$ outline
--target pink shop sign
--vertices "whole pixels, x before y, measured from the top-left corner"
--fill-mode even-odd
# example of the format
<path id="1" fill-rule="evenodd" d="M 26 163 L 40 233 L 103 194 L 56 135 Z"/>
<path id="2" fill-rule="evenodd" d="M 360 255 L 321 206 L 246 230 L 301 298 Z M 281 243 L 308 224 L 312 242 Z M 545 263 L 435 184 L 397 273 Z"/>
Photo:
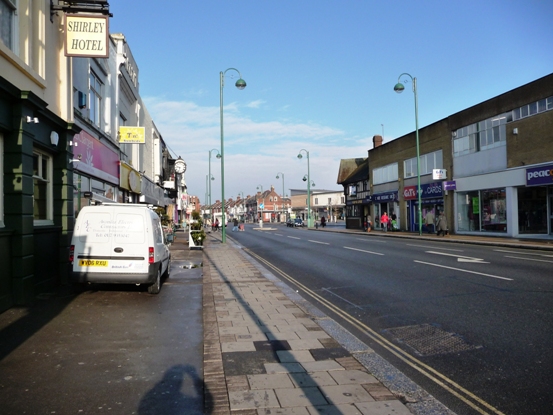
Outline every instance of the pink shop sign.
<path id="1" fill-rule="evenodd" d="M 119 154 L 102 143 L 102 142 L 85 131 L 81 131 L 79 134 L 74 136 L 75 145 L 73 148 L 73 159 L 80 161 L 73 163 L 75 171 L 88 174 L 95 177 L 109 182 L 115 184 L 119 184 L 119 163 L 120 161 Z"/>

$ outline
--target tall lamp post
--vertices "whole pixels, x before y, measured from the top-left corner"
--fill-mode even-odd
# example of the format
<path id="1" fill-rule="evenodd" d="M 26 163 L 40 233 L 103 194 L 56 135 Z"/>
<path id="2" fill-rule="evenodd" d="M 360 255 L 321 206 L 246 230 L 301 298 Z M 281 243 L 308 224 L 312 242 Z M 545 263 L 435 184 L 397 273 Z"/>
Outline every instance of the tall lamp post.
<path id="1" fill-rule="evenodd" d="M 281 175 L 282 175 L 282 208 L 284 214 L 284 196 L 285 198 L 284 189 L 285 191 L 284 182 L 284 173 L 280 172 L 278 172 L 276 178 L 277 179 L 281 178 L 278 176 Z"/>
<path id="2" fill-rule="evenodd" d="M 242 216 L 244 220 L 245 212 L 245 204 L 244 195 L 243 191 L 239 191 L 241 192 L 238 192 L 238 196 L 241 196 L 242 208 Z"/>
<path id="3" fill-rule="evenodd" d="M 417 169 L 417 184 L 418 206 L 418 220 L 419 236 L 423 235 L 422 234 L 422 212 L 421 195 L 420 172 L 420 159 L 419 140 L 418 117 L 418 106 L 417 85 L 417 81 L 416 77 L 412 77 L 409 73 L 402 73 L 398 78 L 398 83 L 394 87 L 394 91 L 398 93 L 404 92 L 405 86 L 400 82 L 400 78 L 405 75 L 411 78 L 412 84 L 412 88 L 414 93 L 415 107 L 416 138 Z"/>
<path id="4" fill-rule="evenodd" d="M 263 195 L 263 187 L 260 183 L 255 190 L 260 190 L 261 196 Z M 263 208 L 261 208 L 260 218 L 263 222 Z M 263 202 L 263 206 L 264 208 L 264 204 Z M 257 198 L 256 199 L 257 201 Z"/>
<path id="5" fill-rule="evenodd" d="M 301 149 L 297 157 L 300 159 L 303 157 L 301 153 L 304 152 L 306 153 L 307 163 L 308 168 L 307 179 L 307 201 L 308 211 L 307 215 L 308 215 L 307 219 L 308 227 L 312 227 L 311 216 L 311 201 L 310 197 L 311 191 L 310 168 L 309 157 L 309 151 L 305 150 L 306 149 Z M 304 180 L 305 182 L 305 178 L 304 176 Z"/>
<path id="6" fill-rule="evenodd" d="M 224 149 L 223 106 L 223 91 L 224 85 L 225 75 L 227 71 L 232 70 L 238 73 L 239 78 L 236 82 L 235 85 L 239 90 L 243 90 L 246 86 L 246 82 L 241 78 L 241 74 L 237 69 L 233 68 L 229 68 L 224 71 L 220 71 L 220 127 L 221 143 L 220 147 L 221 165 L 221 186 L 222 208 L 222 243 L 226 243 L 226 227 L 225 208 L 226 208 L 224 192 Z"/>
<path id="7" fill-rule="evenodd" d="M 219 160 L 221 157 L 219 150 L 215 149 L 213 149 L 209 151 L 209 175 L 211 178 L 211 154 L 214 150 L 215 151 L 217 152 L 216 156 Z M 209 191 L 208 189 L 209 204 L 211 207 L 212 202 L 211 197 L 211 181 L 209 181 Z M 210 212 L 210 221 L 213 222 L 213 219 L 211 209 Z M 210 179 L 213 180 L 214 180 L 214 178 Z"/>
<path id="8" fill-rule="evenodd" d="M 212 225 L 213 221 L 212 218 L 213 214 L 212 214 L 211 193 L 211 181 L 215 179 L 211 173 L 209 173 L 206 177 L 206 198 L 209 208 L 209 217 Z"/>

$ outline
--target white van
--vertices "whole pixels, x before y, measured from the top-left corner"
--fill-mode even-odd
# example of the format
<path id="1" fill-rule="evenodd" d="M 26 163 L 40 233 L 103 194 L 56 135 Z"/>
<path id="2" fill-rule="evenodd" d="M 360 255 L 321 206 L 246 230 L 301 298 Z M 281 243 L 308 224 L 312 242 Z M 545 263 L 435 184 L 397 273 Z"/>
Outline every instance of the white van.
<path id="1" fill-rule="evenodd" d="M 139 204 L 126 204 L 106 203 L 104 204 L 84 207 L 78 214 L 70 248 L 71 276 L 72 282 L 77 284 L 86 283 L 147 284 L 149 293 L 156 294 L 160 292 L 162 275 L 169 276 L 171 261 L 171 255 L 165 240 L 159 216 L 147 206 Z"/>

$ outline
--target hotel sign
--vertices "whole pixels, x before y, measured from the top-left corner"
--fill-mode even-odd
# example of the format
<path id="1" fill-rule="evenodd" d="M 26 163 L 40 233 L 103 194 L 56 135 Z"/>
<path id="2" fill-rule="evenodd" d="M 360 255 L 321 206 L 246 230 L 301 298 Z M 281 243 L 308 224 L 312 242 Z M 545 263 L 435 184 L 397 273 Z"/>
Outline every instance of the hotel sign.
<path id="1" fill-rule="evenodd" d="M 72 57 L 107 58 L 109 55 L 109 46 L 108 37 L 109 33 L 108 22 L 108 16 L 88 15 L 79 14 L 77 15 L 65 14 L 65 56 Z"/>

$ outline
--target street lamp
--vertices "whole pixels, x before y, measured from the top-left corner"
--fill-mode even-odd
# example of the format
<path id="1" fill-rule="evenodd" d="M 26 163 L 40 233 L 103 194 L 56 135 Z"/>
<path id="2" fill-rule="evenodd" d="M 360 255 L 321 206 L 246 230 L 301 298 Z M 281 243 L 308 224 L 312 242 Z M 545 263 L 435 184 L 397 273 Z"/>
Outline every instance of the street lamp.
<path id="1" fill-rule="evenodd" d="M 260 190 L 261 196 L 263 195 L 263 187 L 260 183 L 256 188 L 256 190 Z M 261 208 L 260 219 L 263 220 L 263 208 Z M 264 204 L 263 202 L 263 206 L 264 208 Z M 256 199 L 257 201 L 257 198 Z M 264 202 L 264 199 L 263 200 Z"/>
<path id="2" fill-rule="evenodd" d="M 277 179 L 281 178 L 278 176 L 281 175 L 282 175 L 282 208 L 284 214 L 284 195 L 285 197 L 284 190 L 285 190 L 284 183 L 284 173 L 280 172 L 278 172 L 276 178 Z"/>
<path id="3" fill-rule="evenodd" d="M 422 212 L 421 195 L 420 172 L 420 159 L 419 140 L 418 117 L 418 108 L 417 85 L 417 81 L 416 77 L 412 77 L 409 73 L 402 73 L 398 78 L 398 82 L 395 86 L 393 90 L 400 94 L 405 89 L 404 85 L 400 82 L 400 78 L 404 75 L 410 77 L 412 81 L 415 103 L 415 111 L 416 133 L 416 143 L 417 165 L 417 184 L 418 206 L 418 218 L 419 236 L 423 235 L 422 234 Z"/>
<path id="4" fill-rule="evenodd" d="M 218 149 L 213 149 L 209 151 L 209 175 L 211 178 L 211 154 L 214 150 L 215 151 L 217 152 L 216 156 L 219 160 L 221 158 L 221 154 L 220 154 Z M 211 181 L 209 181 L 209 191 L 208 189 L 209 203 L 211 207 Z M 210 219 L 212 223 L 213 219 L 211 211 L 210 212 Z M 212 180 L 214 180 L 213 177 Z"/>
<path id="5" fill-rule="evenodd" d="M 211 181 L 215 179 L 211 173 L 209 173 L 206 177 L 206 204 L 208 204 L 210 213 L 209 212 L 209 216 L 211 223 L 213 223 L 212 218 L 212 210 L 210 188 L 211 190 Z M 211 180 L 208 179 L 211 178 Z"/>
<path id="6" fill-rule="evenodd" d="M 298 155 L 298 159 L 302 159 L 302 151 L 306 153 L 308 170 L 307 177 L 304 177 L 305 181 L 307 181 L 307 196 L 308 214 L 307 212 L 308 217 L 307 224 L 308 228 L 312 227 L 311 218 L 311 202 L 310 197 L 311 189 L 310 170 L 309 157 L 309 153 L 306 149 L 301 149 Z"/>
<path id="7" fill-rule="evenodd" d="M 220 121 L 221 143 L 220 147 L 221 165 L 221 184 L 222 206 L 222 243 L 226 243 L 226 227 L 225 208 L 224 183 L 224 144 L 223 111 L 223 92 L 225 75 L 227 71 L 232 70 L 238 73 L 239 78 L 236 82 L 235 85 L 239 90 L 243 90 L 246 86 L 246 82 L 241 78 L 241 74 L 237 69 L 233 68 L 229 68 L 224 71 L 220 71 Z"/>

